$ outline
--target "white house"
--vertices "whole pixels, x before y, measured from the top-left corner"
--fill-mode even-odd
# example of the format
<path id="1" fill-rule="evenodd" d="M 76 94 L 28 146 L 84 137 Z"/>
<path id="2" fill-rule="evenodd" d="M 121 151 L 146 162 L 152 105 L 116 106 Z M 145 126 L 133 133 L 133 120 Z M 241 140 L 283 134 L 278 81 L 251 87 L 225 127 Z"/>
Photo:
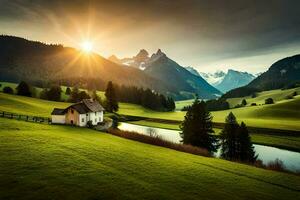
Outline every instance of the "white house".
<path id="1" fill-rule="evenodd" d="M 62 109 L 54 108 L 54 109 L 51 114 L 52 119 L 52 123 L 57 124 L 68 124 L 80 126 L 86 126 L 89 121 L 91 121 L 92 125 L 96 125 L 100 122 L 103 122 L 103 115 L 104 109 L 100 104 L 98 101 L 90 99 L 85 99 L 80 102 L 72 105 L 66 108 L 67 109 Z"/>

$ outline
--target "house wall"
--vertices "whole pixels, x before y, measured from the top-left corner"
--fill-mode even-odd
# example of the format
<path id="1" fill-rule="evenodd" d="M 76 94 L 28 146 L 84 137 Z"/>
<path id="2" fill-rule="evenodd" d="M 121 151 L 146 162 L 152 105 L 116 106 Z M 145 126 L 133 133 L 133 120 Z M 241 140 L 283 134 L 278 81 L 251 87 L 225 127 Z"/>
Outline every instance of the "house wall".
<path id="1" fill-rule="evenodd" d="M 52 123 L 55 124 L 65 124 L 65 115 L 51 115 Z"/>
<path id="2" fill-rule="evenodd" d="M 79 126 L 86 126 L 88 121 L 92 121 L 93 126 L 94 125 L 96 125 L 100 122 L 103 122 L 103 111 L 99 112 L 90 112 L 86 114 L 79 114 L 75 109 L 71 108 L 69 108 L 66 114 L 65 119 L 65 123 L 68 124 L 72 124 L 71 121 L 72 120 L 73 120 L 73 124 Z M 73 109 L 73 114 L 72 112 Z"/>
<path id="3" fill-rule="evenodd" d="M 71 108 L 69 108 L 65 116 L 65 123 L 67 124 L 71 124 L 75 125 L 80 126 L 79 115 L 80 115 L 75 109 Z"/>

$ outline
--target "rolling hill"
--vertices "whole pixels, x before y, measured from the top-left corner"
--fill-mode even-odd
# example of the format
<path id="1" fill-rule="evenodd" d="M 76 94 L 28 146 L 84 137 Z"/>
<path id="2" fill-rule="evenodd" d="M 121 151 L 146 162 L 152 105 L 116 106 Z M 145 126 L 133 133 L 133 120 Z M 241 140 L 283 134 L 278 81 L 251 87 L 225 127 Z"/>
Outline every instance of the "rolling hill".
<path id="1" fill-rule="evenodd" d="M 299 176 L 278 172 L 270 171 L 246 165 L 213 158 L 208 158 L 180 152 L 156 146 L 141 143 L 84 128 L 54 125 L 45 125 L 0 118 L 0 147 L 1 151 L 0 158 L 0 186 L 0 199 L 7 199 L 147 199 L 233 199 L 247 199 L 250 195 L 252 199 L 297 199 L 299 192 Z"/>
<path id="2" fill-rule="evenodd" d="M 253 94 L 253 93 L 262 91 L 294 87 L 300 83 L 300 55 L 293 55 L 295 56 L 288 57 L 280 60 L 271 65 L 271 66 L 266 72 L 261 74 L 247 85 L 243 87 L 237 88 L 230 91 L 223 95 L 222 97 L 225 98 L 241 97 Z"/>

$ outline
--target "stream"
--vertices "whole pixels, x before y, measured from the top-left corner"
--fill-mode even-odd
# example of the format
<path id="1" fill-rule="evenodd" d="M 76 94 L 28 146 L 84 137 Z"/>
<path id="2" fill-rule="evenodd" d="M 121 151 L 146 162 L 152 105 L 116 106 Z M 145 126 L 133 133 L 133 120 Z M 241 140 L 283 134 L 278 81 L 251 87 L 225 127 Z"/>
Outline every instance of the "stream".
<path id="1" fill-rule="evenodd" d="M 271 161 L 273 161 L 278 158 L 279 160 L 283 161 L 283 163 L 286 169 L 293 171 L 300 171 L 300 153 L 287 150 L 279 149 L 279 148 L 262 145 L 254 144 L 255 151 L 258 155 L 258 159 L 262 160 L 263 163 L 266 164 Z M 154 133 L 159 136 L 163 139 L 176 143 L 180 143 L 181 139 L 179 132 L 180 131 L 159 128 L 137 125 L 121 122 L 118 127 L 120 130 L 137 132 L 141 134 L 145 134 L 149 136 L 150 132 Z M 219 150 L 216 154 L 217 158 L 220 154 Z"/>

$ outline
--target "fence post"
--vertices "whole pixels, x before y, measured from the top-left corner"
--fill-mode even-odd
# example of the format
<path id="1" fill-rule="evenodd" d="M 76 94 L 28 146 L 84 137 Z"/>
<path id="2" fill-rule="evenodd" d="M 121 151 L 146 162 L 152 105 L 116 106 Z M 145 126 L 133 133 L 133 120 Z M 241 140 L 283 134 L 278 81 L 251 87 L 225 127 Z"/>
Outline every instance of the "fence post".
<path id="1" fill-rule="evenodd" d="M 26 121 L 28 121 L 28 114 L 26 117 Z"/>
<path id="2" fill-rule="evenodd" d="M 11 113 L 11 119 L 13 119 L 13 113 Z"/>

